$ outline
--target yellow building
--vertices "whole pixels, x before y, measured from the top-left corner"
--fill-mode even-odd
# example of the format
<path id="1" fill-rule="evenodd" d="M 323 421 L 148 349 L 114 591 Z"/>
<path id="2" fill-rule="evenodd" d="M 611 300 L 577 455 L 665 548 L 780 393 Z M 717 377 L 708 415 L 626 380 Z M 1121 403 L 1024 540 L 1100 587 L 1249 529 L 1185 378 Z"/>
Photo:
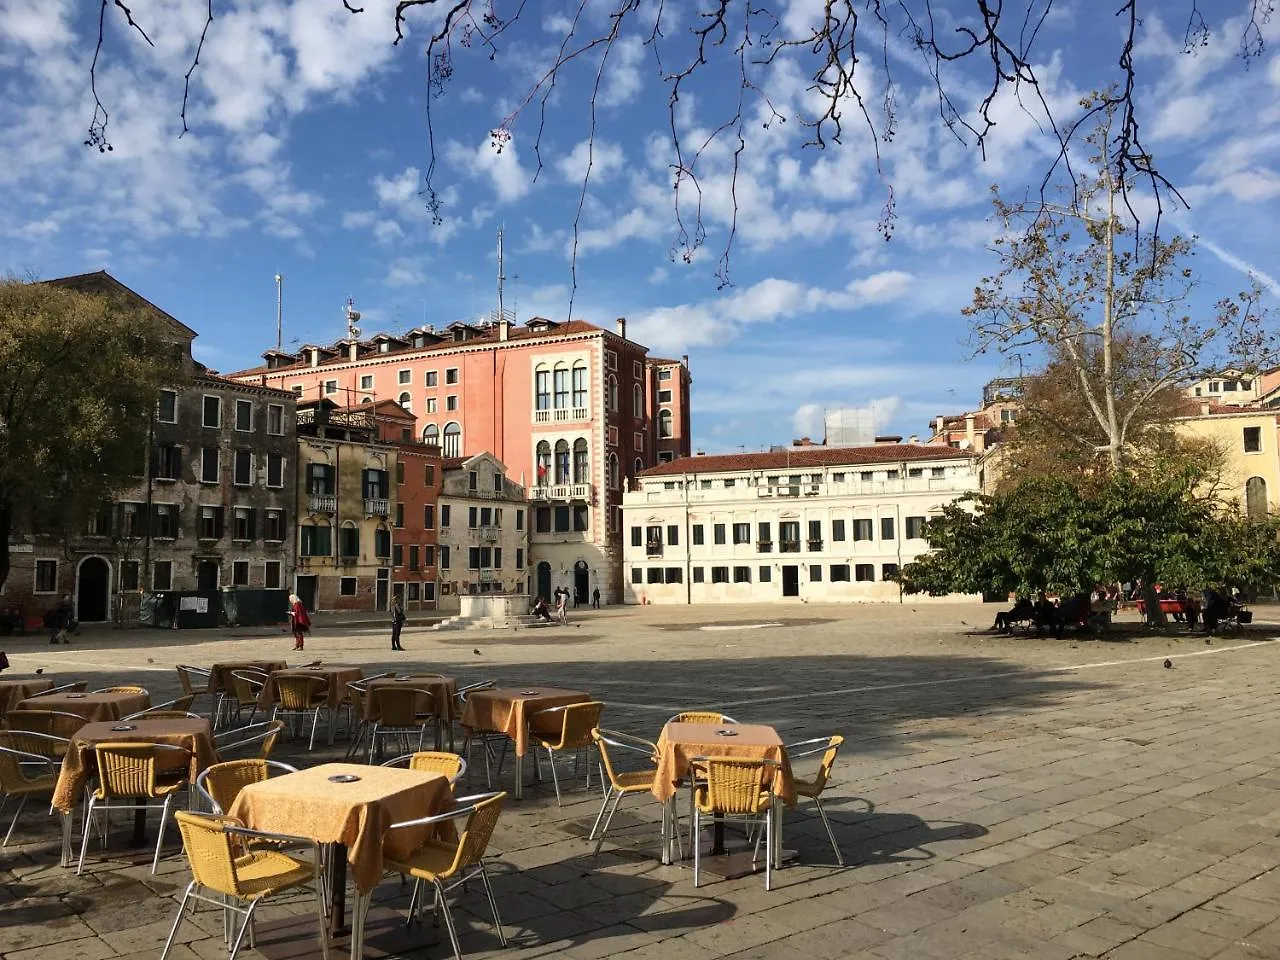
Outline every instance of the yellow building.
<path id="1" fill-rule="evenodd" d="M 1236 503 L 1251 516 L 1263 516 L 1268 512 L 1280 509 L 1280 414 L 1268 409 L 1241 407 L 1226 407 L 1204 402 L 1197 413 L 1174 419 L 1175 429 L 1183 438 L 1209 441 L 1221 450 L 1224 457 L 1224 467 L 1221 479 L 1224 497 Z"/>
<path id="2" fill-rule="evenodd" d="M 391 516 L 393 509 L 391 478 L 396 473 L 396 446 L 379 441 L 372 410 L 340 409 L 332 401 L 322 400 L 298 404 L 297 556 L 295 590 L 309 610 L 387 610 L 389 605 L 392 562 Z"/>

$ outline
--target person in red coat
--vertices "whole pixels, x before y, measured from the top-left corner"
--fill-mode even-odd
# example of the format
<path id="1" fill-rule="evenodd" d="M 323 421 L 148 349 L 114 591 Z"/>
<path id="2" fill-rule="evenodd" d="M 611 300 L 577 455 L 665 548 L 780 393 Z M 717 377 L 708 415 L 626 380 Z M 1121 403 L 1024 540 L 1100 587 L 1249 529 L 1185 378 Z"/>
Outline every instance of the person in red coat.
<path id="1" fill-rule="evenodd" d="M 289 617 L 291 630 L 295 641 L 294 650 L 303 650 L 305 635 L 311 629 L 311 622 L 305 606 L 297 595 L 291 594 L 289 598 Z"/>

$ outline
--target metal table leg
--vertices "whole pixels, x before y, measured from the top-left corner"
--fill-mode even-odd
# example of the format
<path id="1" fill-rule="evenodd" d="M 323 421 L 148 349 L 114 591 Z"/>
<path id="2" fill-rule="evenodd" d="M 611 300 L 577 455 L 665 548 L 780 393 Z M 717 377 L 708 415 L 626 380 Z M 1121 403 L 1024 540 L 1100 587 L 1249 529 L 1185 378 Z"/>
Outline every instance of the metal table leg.
<path id="1" fill-rule="evenodd" d="M 514 798 L 518 800 L 522 799 L 523 778 L 524 756 L 516 751 L 515 762 L 515 777 Z"/>

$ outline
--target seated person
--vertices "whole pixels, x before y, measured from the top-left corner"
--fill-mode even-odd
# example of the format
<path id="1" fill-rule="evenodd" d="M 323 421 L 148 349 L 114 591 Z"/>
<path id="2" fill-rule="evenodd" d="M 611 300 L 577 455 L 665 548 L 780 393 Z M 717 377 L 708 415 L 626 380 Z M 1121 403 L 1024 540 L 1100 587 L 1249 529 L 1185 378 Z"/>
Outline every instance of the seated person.
<path id="1" fill-rule="evenodd" d="M 1203 595 L 1202 614 L 1204 622 L 1204 629 L 1206 633 L 1216 631 L 1221 621 L 1230 615 L 1230 605 L 1226 597 L 1212 586 L 1204 588 Z"/>
<path id="2" fill-rule="evenodd" d="M 1031 621 L 1035 613 L 1031 599 L 1019 596 L 1010 610 L 997 612 L 993 625 L 991 629 L 1008 632 L 1014 623 Z"/>
<path id="3" fill-rule="evenodd" d="M 1058 608 L 1042 590 L 1033 606 L 1033 621 L 1038 637 L 1044 629 L 1054 629 L 1058 622 Z"/>
<path id="4" fill-rule="evenodd" d="M 535 602 L 531 611 L 534 616 L 539 618 L 543 622 L 549 623 L 553 622 L 548 603 L 543 597 L 539 596 Z"/>

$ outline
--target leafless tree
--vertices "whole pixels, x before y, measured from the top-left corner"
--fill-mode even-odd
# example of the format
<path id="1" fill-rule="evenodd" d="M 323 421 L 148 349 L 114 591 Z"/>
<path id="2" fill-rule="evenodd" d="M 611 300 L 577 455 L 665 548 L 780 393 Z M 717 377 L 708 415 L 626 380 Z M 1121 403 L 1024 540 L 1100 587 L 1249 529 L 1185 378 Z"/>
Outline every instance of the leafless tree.
<path id="1" fill-rule="evenodd" d="M 1108 76 L 1088 78 L 1094 87 L 1111 91 L 1071 117 L 1054 116 L 1037 65 L 1048 19 L 1066 0 L 823 0 L 818 24 L 791 36 L 762 0 L 612 0 L 606 16 L 586 0 L 576 0 L 557 47 L 514 110 L 491 130 L 494 150 L 506 148 L 519 121 L 532 108 L 538 113 L 532 147 L 541 172 L 548 103 L 559 79 L 580 61 L 594 65 L 594 78 L 584 95 L 589 116 L 588 162 L 574 224 L 574 261 L 583 205 L 593 170 L 596 106 L 612 53 L 624 38 L 641 38 L 667 91 L 675 231 L 671 254 L 689 261 L 706 240 L 700 176 L 708 149 L 725 139 L 732 149 L 731 190 L 737 186 L 740 160 L 749 140 L 748 119 L 756 102 L 762 104 L 767 126 L 794 120 L 807 131 L 806 145 L 820 149 L 843 142 L 852 121 L 872 147 L 885 194 L 878 226 L 887 239 L 893 232 L 896 199 L 880 159 L 880 144 L 893 139 L 897 121 L 897 85 L 890 45 L 905 43 L 914 50 L 935 87 L 939 120 L 959 141 L 985 154 L 996 125 L 996 99 L 1007 91 L 1049 132 L 1059 148 L 1043 173 L 1042 193 L 1064 178 L 1075 188 L 1082 181 L 1070 148 L 1105 113 L 1113 117 L 1106 151 L 1119 188 L 1118 200 L 1137 222 L 1130 191 L 1143 190 L 1156 198 L 1155 231 L 1167 204 L 1184 202 L 1143 143 L 1135 47 L 1143 31 L 1142 12 L 1166 12 L 1179 5 L 1186 16 L 1184 47 L 1189 54 L 1215 39 L 1200 0 L 1112 0 L 1109 12 L 1120 26 Z M 431 99 L 443 95 L 467 53 L 497 61 L 520 22 L 536 18 L 541 10 L 526 0 L 398 0 L 387 36 L 397 45 L 406 40 L 415 20 L 429 23 L 425 48 L 429 91 L 426 119 L 429 155 L 421 196 L 437 222 L 442 215 Z M 97 37 L 90 73 L 95 108 L 85 144 L 102 151 L 110 150 L 107 109 L 97 94 L 97 71 L 105 43 L 107 14 L 114 12 L 149 45 L 152 39 L 122 0 L 100 0 Z M 706 139 L 691 143 L 677 116 L 680 102 L 698 82 L 737 86 Z M 785 60 L 797 66 L 818 106 L 810 115 L 784 116 L 769 97 L 770 75 Z M 1236 42 L 1246 67 L 1262 54 L 1276 0 L 1246 0 Z M 183 88 L 180 116 L 185 133 L 191 83 L 219 4 L 206 0 L 207 14 Z M 963 102 L 955 91 L 959 69 L 979 78 L 983 92 L 975 107 Z M 729 263 L 737 226 L 737 193 L 717 272 L 721 284 L 729 283 Z M 354 16 L 365 11 L 348 0 L 331 0 Z"/>

